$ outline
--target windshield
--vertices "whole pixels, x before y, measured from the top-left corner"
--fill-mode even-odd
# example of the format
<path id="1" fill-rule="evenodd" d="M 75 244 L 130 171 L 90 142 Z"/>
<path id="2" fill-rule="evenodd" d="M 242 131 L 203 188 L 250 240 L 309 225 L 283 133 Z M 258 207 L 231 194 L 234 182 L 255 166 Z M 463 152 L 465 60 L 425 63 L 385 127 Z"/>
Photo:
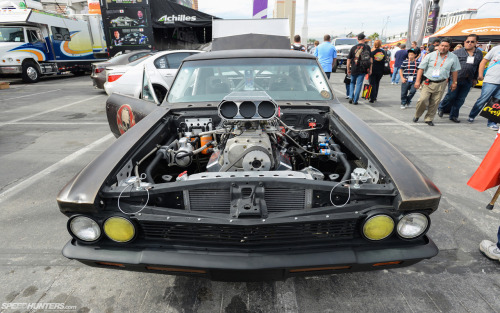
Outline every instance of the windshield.
<path id="1" fill-rule="evenodd" d="M 211 60 L 191 61 L 183 63 L 170 91 L 167 102 L 174 103 L 220 101 L 227 95 L 234 91 L 265 91 L 275 100 L 306 101 L 327 100 L 332 99 L 332 93 L 322 71 L 314 59 L 268 58 L 235 58 Z"/>
<path id="2" fill-rule="evenodd" d="M 0 27 L 0 42 L 24 42 L 24 35 L 23 28 L 21 27 Z"/>
<path id="3" fill-rule="evenodd" d="M 357 45 L 358 43 L 357 39 L 353 38 L 347 38 L 345 39 L 335 39 L 335 45 Z"/>

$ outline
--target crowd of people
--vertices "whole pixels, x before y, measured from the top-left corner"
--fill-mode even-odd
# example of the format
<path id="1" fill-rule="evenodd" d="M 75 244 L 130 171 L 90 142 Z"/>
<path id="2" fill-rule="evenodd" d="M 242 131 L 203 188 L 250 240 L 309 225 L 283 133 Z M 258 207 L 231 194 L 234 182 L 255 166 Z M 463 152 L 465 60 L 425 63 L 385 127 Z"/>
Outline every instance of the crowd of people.
<path id="1" fill-rule="evenodd" d="M 412 42 L 409 48 L 399 43 L 394 46 L 383 46 L 381 40 L 375 40 L 372 48 L 367 44 L 365 36 L 362 32 L 357 36 L 358 44 L 352 47 L 347 58 L 347 65 L 345 71 L 346 98 L 350 104 L 357 105 L 363 88 L 363 81 L 367 75 L 371 89 L 369 102 L 374 104 L 377 100 L 381 78 L 390 72 L 388 65 L 390 61 L 394 62 L 391 80 L 391 85 L 401 85 L 401 109 L 409 108 L 417 90 L 421 90 L 417 103 L 413 122 L 417 123 L 422 116 L 425 123 L 433 127 L 436 113 L 440 118 L 449 113 L 449 120 L 455 123 L 460 123 L 459 112 L 472 87 L 476 85 L 478 81 L 483 81 L 481 94 L 469 113 L 467 121 L 472 123 L 491 97 L 500 98 L 500 46 L 493 47 L 483 58 L 483 50 L 478 46 L 479 36 L 470 33 L 463 43 L 457 45 L 451 50 L 452 42 L 450 38 L 437 39 L 431 44 L 418 47 L 417 42 Z M 317 58 L 328 78 L 336 65 L 337 51 L 331 43 L 330 35 L 325 35 L 323 43 L 315 42 L 311 51 Z M 306 47 L 300 43 L 300 36 L 296 35 L 291 50 L 306 51 Z M 488 119 L 487 127 L 494 130 L 499 130 L 498 124 Z"/>

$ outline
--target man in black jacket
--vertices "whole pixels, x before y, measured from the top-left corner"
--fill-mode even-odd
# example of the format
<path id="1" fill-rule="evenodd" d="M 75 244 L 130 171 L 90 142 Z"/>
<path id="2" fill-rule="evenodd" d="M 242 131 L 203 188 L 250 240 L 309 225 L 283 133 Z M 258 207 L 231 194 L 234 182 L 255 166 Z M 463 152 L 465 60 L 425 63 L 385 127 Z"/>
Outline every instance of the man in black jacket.
<path id="1" fill-rule="evenodd" d="M 460 109 L 464 102 L 471 88 L 477 84 L 479 64 L 480 64 L 483 58 L 482 52 L 475 48 L 479 37 L 474 34 L 470 34 L 466 39 L 464 43 L 464 47 L 453 52 L 458 58 L 462 69 L 458 71 L 458 76 L 457 87 L 453 92 L 451 89 L 451 80 L 449 83 L 448 92 L 444 99 L 441 102 L 438 109 L 438 116 L 443 118 L 444 112 L 450 110 L 449 119 L 457 124 L 461 121 L 458 118 Z"/>

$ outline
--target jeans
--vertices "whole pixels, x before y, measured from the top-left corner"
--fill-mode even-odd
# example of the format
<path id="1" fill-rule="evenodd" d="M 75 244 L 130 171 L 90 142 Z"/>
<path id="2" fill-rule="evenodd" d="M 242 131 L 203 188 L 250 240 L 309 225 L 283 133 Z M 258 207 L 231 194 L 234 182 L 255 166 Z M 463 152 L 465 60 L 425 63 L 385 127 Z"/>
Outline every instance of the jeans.
<path id="1" fill-rule="evenodd" d="M 451 108 L 449 117 L 450 119 L 454 118 L 458 118 L 460 109 L 464 102 L 472 86 L 472 82 L 468 80 L 459 81 L 455 90 L 451 92 L 451 86 L 452 80 L 450 80 L 448 88 L 448 92 L 444 98 L 441 102 L 439 106 L 439 110 L 445 111 L 449 108 Z"/>
<path id="2" fill-rule="evenodd" d="M 401 104 L 404 105 L 410 105 L 410 103 L 416 92 L 416 90 L 414 86 L 415 81 L 410 82 L 406 81 L 405 83 L 402 83 L 401 88 Z"/>
<path id="3" fill-rule="evenodd" d="M 479 97 L 471 110 L 468 117 L 474 119 L 480 112 L 484 106 L 492 96 L 496 98 L 500 98 L 500 84 L 495 84 L 483 82 L 481 93 L 480 97 Z M 490 120 L 488 120 L 487 126 L 496 125 L 496 123 Z"/>
<path id="4" fill-rule="evenodd" d="M 399 71 L 400 67 L 394 67 L 394 71 L 392 77 L 391 82 L 394 83 L 398 84 L 400 79 Z"/>
<path id="5" fill-rule="evenodd" d="M 356 75 L 351 75 L 350 94 L 350 98 L 354 103 L 358 102 L 362 87 L 365 74 L 360 74 Z"/>
<path id="6" fill-rule="evenodd" d="M 345 84 L 346 90 L 346 96 L 349 97 L 350 95 L 350 82 L 348 85 L 347 83 Z"/>
<path id="7" fill-rule="evenodd" d="M 329 80 L 330 78 L 331 72 L 325 72 L 326 75 Z"/>
<path id="8" fill-rule="evenodd" d="M 379 89 L 380 81 L 383 76 L 383 73 L 372 73 L 372 74 L 369 78 L 370 85 L 372 85 L 372 89 L 370 97 L 370 101 L 371 99 L 373 101 L 377 99 Z"/>
<path id="9" fill-rule="evenodd" d="M 497 239 L 497 244 L 496 244 L 498 249 L 500 249 L 500 226 L 497 233 L 497 237 L 498 241 Z"/>

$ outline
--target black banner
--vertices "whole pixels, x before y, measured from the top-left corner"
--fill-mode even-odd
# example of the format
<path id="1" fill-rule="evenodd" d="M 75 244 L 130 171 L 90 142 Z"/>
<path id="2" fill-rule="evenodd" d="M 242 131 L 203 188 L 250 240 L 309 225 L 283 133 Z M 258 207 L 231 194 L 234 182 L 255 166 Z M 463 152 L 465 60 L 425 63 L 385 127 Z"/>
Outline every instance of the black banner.
<path id="1" fill-rule="evenodd" d="M 421 45 L 424 37 L 426 26 L 428 10 L 429 10 L 429 0 L 411 0 L 411 6 L 409 20 L 408 29 L 408 33 L 407 42 L 409 47 L 411 42 L 416 41 L 418 46 Z"/>
<path id="2" fill-rule="evenodd" d="M 153 0 L 151 1 L 152 23 L 153 27 L 158 28 L 168 28 L 191 27 L 212 27 L 212 19 L 217 19 L 217 17 L 171 2 L 169 1 Z"/>

